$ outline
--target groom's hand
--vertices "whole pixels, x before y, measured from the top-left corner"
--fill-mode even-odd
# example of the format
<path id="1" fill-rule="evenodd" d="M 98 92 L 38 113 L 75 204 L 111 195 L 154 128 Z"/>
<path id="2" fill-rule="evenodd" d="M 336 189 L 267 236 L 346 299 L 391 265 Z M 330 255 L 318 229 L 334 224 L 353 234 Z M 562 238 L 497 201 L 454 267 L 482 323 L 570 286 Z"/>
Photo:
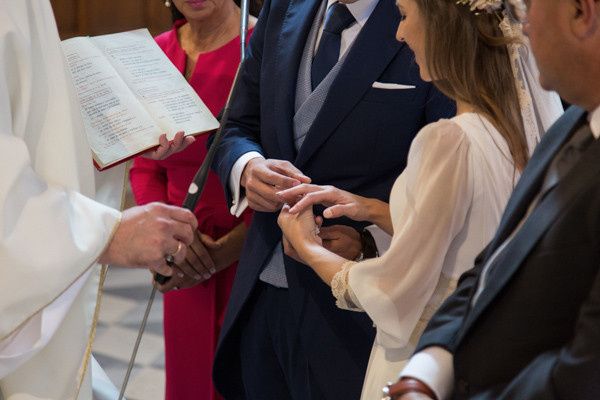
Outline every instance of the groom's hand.
<path id="1" fill-rule="evenodd" d="M 310 178 L 305 175 L 288 161 L 271 159 L 264 159 L 259 157 L 251 159 L 246 165 L 241 176 L 241 186 L 245 188 L 245 194 L 250 207 L 256 211 L 269 212 L 274 212 L 280 209 L 282 205 L 281 199 L 276 193 L 282 190 L 290 188 L 301 184 L 311 182 Z"/>
<path id="2" fill-rule="evenodd" d="M 358 258 L 362 250 L 362 246 L 360 234 L 357 230 L 349 226 L 339 225 L 332 225 L 334 226 L 321 227 L 319 235 L 323 242 L 323 247 L 336 254 L 348 260 L 354 260 Z"/>

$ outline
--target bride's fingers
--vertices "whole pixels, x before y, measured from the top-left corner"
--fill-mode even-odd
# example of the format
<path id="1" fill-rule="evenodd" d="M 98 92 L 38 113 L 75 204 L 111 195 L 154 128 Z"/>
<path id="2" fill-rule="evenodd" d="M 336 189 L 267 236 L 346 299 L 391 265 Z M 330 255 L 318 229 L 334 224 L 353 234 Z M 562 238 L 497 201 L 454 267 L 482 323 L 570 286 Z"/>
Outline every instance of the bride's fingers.
<path id="1" fill-rule="evenodd" d="M 303 211 L 309 207 L 318 204 L 328 204 L 335 203 L 334 197 L 335 195 L 334 193 L 323 190 L 319 191 L 308 193 L 301 199 L 290 209 L 290 213 L 294 214 L 299 213 Z"/>
<path id="2" fill-rule="evenodd" d="M 326 208 L 323 212 L 323 216 L 328 219 L 332 219 L 337 218 L 344 216 L 348 217 L 352 219 L 355 214 L 356 214 L 355 209 L 356 205 L 352 204 L 339 204 Z"/>
<path id="3" fill-rule="evenodd" d="M 306 194 L 317 191 L 322 190 L 320 186 L 311 184 L 300 184 L 300 185 L 287 189 L 277 192 L 276 195 L 280 197 L 284 201 L 292 204 L 296 202 L 300 198 Z"/>

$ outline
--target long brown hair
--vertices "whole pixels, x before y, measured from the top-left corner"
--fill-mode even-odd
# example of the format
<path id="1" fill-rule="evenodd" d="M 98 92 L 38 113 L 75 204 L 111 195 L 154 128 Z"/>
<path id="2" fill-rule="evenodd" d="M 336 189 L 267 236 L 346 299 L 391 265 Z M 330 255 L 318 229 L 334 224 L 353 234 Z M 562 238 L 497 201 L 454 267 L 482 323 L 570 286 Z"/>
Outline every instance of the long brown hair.
<path id="1" fill-rule="evenodd" d="M 425 54 L 427 66 L 437 88 L 448 97 L 471 104 L 487 116 L 506 140 L 513 160 L 518 170 L 522 170 L 528 159 L 528 152 L 515 81 L 511 67 L 507 45 L 516 39 L 504 38 L 499 26 L 501 16 L 499 12 L 489 14 L 485 12 L 475 13 L 469 10 L 469 5 L 456 4 L 455 0 L 414 0 L 423 18 L 425 31 Z"/>

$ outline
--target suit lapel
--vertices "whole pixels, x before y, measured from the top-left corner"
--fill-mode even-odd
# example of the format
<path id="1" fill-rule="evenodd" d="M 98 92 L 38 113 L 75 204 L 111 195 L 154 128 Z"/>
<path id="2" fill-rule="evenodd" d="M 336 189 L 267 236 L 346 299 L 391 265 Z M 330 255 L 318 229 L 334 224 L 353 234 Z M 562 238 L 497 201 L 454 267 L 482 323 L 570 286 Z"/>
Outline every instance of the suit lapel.
<path id="1" fill-rule="evenodd" d="M 399 19 L 399 14 L 392 0 L 380 0 L 367 22 L 361 31 L 350 49 L 347 57 L 331 87 L 322 108 L 316 118 L 308 133 L 295 161 L 295 165 L 301 168 L 315 152 L 329 137 L 344 118 L 360 100 L 364 94 L 381 74 L 392 59 L 403 45 L 396 41 L 395 34 Z"/>
<path id="2" fill-rule="evenodd" d="M 600 173 L 600 165 L 597 161 L 600 157 L 600 140 L 597 140 L 590 146 L 581 159 L 558 185 L 550 191 L 532 212 L 526 221 L 501 254 L 502 259 L 497 260 L 503 265 L 498 267 L 489 278 L 485 288 L 480 297 L 467 317 L 456 343 L 460 342 L 471 326 L 496 297 L 522 265 L 526 258 L 565 208 L 569 206 L 579 193 L 589 187 L 589 183 L 594 181 Z M 581 109 L 571 111 L 563 117 L 566 121 L 560 120 L 548 134 L 554 133 L 554 129 L 564 128 L 567 133 L 566 138 L 556 137 L 561 140 L 561 145 L 580 125 L 585 114 Z M 549 158 L 551 160 L 561 146 L 548 146 L 552 151 Z M 537 157 L 540 161 L 544 161 L 546 166 L 550 163 L 547 157 L 542 158 Z M 516 204 L 514 209 L 521 209 Z M 541 172 L 543 176 L 546 168 Z M 530 205 L 526 204 L 525 209 Z"/>
<path id="3" fill-rule="evenodd" d="M 291 0 L 284 19 L 277 43 L 274 84 L 273 85 L 273 94 L 276 99 L 274 116 L 277 120 L 275 136 L 279 144 L 282 159 L 293 160 L 296 152 L 294 147 L 293 128 L 294 104 L 299 65 L 307 37 L 321 2 L 327 0 Z"/>
<path id="4" fill-rule="evenodd" d="M 527 165 L 505 209 L 496 234 L 488 249 L 486 260 L 500 246 L 513 231 L 524 216 L 534 198 L 538 194 L 544 179 L 546 171 L 554 157 L 573 132 L 575 126 L 579 124 L 585 114 L 584 110 L 572 106 L 551 128 L 543 137 Z"/>

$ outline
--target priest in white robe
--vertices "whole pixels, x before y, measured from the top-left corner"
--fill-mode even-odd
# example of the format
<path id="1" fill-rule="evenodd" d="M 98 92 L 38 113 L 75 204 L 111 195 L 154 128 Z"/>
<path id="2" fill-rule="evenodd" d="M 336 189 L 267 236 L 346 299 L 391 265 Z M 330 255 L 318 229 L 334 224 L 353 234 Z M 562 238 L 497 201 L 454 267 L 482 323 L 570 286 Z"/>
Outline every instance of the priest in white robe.
<path id="1" fill-rule="evenodd" d="M 98 262 L 124 266 L 147 267 L 169 275 L 171 269 L 163 263 L 165 255 L 174 254 L 177 263 L 184 259 L 186 246 L 191 243 L 196 225 L 195 217 L 184 209 L 158 204 L 128 210 L 122 213 L 95 201 L 94 173 L 79 111 L 63 57 L 51 7 L 48 0 L 0 0 L 0 391 L 5 400 L 66 399 L 92 399 L 88 367 L 91 331 L 89 290 L 99 269 Z"/>

